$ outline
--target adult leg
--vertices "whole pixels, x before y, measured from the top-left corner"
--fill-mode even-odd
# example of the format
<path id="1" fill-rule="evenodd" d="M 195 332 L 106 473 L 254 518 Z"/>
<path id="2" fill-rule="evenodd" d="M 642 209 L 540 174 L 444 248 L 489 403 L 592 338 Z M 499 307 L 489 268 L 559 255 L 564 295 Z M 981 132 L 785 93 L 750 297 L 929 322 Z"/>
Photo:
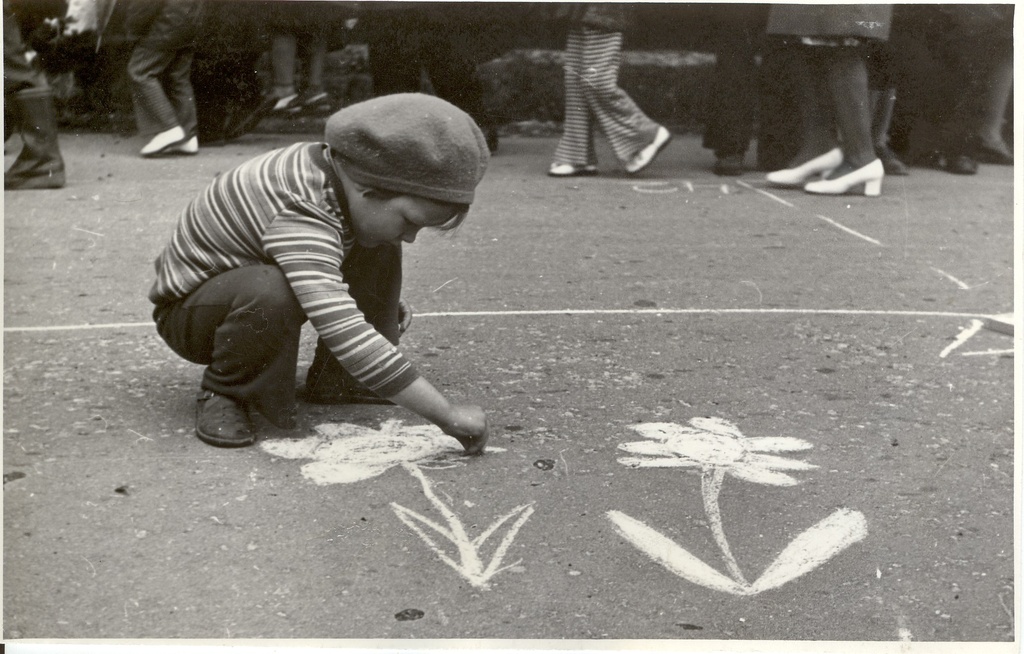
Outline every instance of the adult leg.
<path id="1" fill-rule="evenodd" d="M 133 49 L 128 64 L 128 75 L 131 86 L 133 104 L 139 133 L 144 136 L 151 136 L 180 126 L 175 108 L 169 100 L 161 83 L 163 73 L 175 58 L 175 53 L 152 50 L 138 46 Z"/>
<path id="2" fill-rule="evenodd" d="M 986 74 L 981 77 L 984 82 L 979 92 L 980 102 L 977 120 L 975 153 L 982 162 L 1013 165 L 1013 152 L 1003 139 L 1003 132 L 1007 108 L 1012 90 L 1014 73 L 1012 48 L 1006 50 L 1000 49 Z"/>
<path id="3" fill-rule="evenodd" d="M 56 116 L 51 91 L 47 88 L 27 88 L 7 96 L 7 104 L 11 104 L 23 143 L 22 150 L 4 176 L 4 188 L 10 190 L 59 188 L 65 185 L 65 167 L 59 147 Z"/>
<path id="4" fill-rule="evenodd" d="M 876 160 L 871 134 L 871 112 L 866 63 L 861 47 L 821 47 L 822 53 L 825 57 L 826 80 L 842 142 L 842 148 L 845 161 L 857 169 Z"/>
<path id="5" fill-rule="evenodd" d="M 599 127 L 608 140 L 617 158 L 623 162 L 628 162 L 655 139 L 660 126 L 648 117 L 618 85 L 618 76 L 621 60 L 622 32 L 605 32 L 582 28 L 582 87 L 583 93 Z"/>
<path id="6" fill-rule="evenodd" d="M 159 334 L 175 352 L 191 362 L 206 365 L 201 384 L 202 389 L 231 399 L 247 409 L 257 410 L 275 425 L 286 427 L 293 425 L 295 406 L 295 375 L 300 331 L 306 317 L 280 269 L 270 265 L 257 265 L 231 270 L 210 279 L 181 301 L 165 307 L 158 307 L 154 313 Z"/>
<path id="7" fill-rule="evenodd" d="M 369 54 L 369 67 L 373 82 L 373 92 L 375 96 L 419 91 L 421 87 L 422 59 L 419 52 L 421 37 L 416 26 L 417 18 L 406 10 L 383 10 L 368 15 L 360 20 L 365 32 Z"/>
<path id="8" fill-rule="evenodd" d="M 836 131 L 835 115 L 825 79 L 827 70 L 815 46 L 797 46 L 798 50 L 793 60 L 798 87 L 798 106 L 801 128 L 801 145 L 791 163 L 799 165 L 832 150 L 838 146 Z"/>
<path id="9" fill-rule="evenodd" d="M 192 137 L 198 134 L 198 125 L 194 91 L 191 81 L 191 72 L 194 55 L 194 50 L 189 49 L 176 52 L 174 58 L 169 64 L 163 78 L 168 98 L 174 108 L 178 123 L 184 130 L 187 136 Z"/>
<path id="10" fill-rule="evenodd" d="M 279 99 L 287 99 L 296 95 L 296 88 L 294 79 L 296 60 L 297 42 L 294 34 L 286 33 L 278 33 L 273 36 L 271 51 L 272 85 L 273 95 Z"/>
<path id="11" fill-rule="evenodd" d="M 755 58 L 759 36 L 764 31 L 767 12 L 759 6 L 723 9 L 715 21 L 715 48 L 716 62 L 712 78 L 706 115 L 703 147 L 714 151 L 717 159 L 714 172 L 721 175 L 737 175 L 743 173 L 743 159 L 752 138 L 757 104 L 757 66 Z"/>
<path id="12" fill-rule="evenodd" d="M 565 53 L 564 82 L 565 110 L 562 135 L 553 156 L 553 165 L 564 164 L 579 168 L 597 165 L 597 157 L 594 145 L 594 128 L 591 111 L 582 88 L 584 83 L 583 77 L 584 73 L 582 56 L 583 36 L 581 32 L 573 29 L 568 35 Z"/>
<path id="13" fill-rule="evenodd" d="M 394 345 L 398 345 L 400 335 L 398 311 L 402 280 L 401 247 L 384 245 L 372 249 L 364 248 L 356 244 L 345 258 L 342 267 L 343 279 L 349 287 L 349 292 L 366 319 L 377 331 Z M 306 400 L 321 403 L 375 402 L 382 403 L 386 402 L 366 389 L 343 368 L 321 339 L 318 340 L 313 362 L 307 373 L 304 394 Z"/>
<path id="14" fill-rule="evenodd" d="M 11 168 L 5 172 L 5 189 L 59 188 L 65 184 L 64 164 L 58 145 L 56 115 L 50 90 L 44 74 L 27 59 L 16 18 L 5 1 L 3 15 L 4 53 L 5 139 L 9 137 L 11 128 L 17 129 L 22 137 L 23 147 Z"/>

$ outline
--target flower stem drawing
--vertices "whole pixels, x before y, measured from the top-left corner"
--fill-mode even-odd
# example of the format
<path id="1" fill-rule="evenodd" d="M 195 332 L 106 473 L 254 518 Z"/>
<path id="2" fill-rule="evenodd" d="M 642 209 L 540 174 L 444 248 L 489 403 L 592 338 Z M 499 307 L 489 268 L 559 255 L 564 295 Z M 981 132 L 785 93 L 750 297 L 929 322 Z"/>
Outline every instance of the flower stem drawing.
<path id="1" fill-rule="evenodd" d="M 426 497 L 444 518 L 448 528 L 393 501 L 391 506 L 397 517 L 414 531 L 435 553 L 440 559 L 455 570 L 474 587 L 487 589 L 491 578 L 503 571 L 518 564 L 522 560 L 503 566 L 502 561 L 519 530 L 534 512 L 532 503 L 519 506 L 498 519 L 473 540 L 469 537 L 460 519 L 433 491 L 430 483 L 417 465 L 402 462 L 402 467 L 419 480 Z M 488 564 L 484 565 L 481 552 L 484 545 L 505 523 L 516 518 L 494 551 Z M 431 530 L 456 547 L 457 557 L 446 552 L 424 528 Z"/>
<path id="2" fill-rule="evenodd" d="M 632 467 L 698 467 L 701 471 L 702 500 L 714 539 L 721 551 L 729 577 L 712 568 L 669 539 L 636 519 L 617 511 L 608 511 L 607 516 L 622 536 L 654 560 L 679 576 L 709 588 L 738 595 L 754 595 L 780 586 L 817 567 L 867 535 L 866 520 L 861 513 L 847 509 L 840 509 L 797 536 L 753 583 L 747 581 L 733 555 L 724 531 L 718 500 L 722 484 L 727 473 L 744 480 L 768 485 L 793 486 L 801 482 L 786 472 L 812 469 L 816 467 L 805 462 L 767 454 L 810 450 L 811 443 L 790 437 L 747 438 L 730 422 L 717 418 L 694 418 L 687 427 L 671 423 L 648 423 L 631 427 L 649 440 L 621 444 L 618 448 L 634 456 L 620 458 L 619 462 Z"/>
<path id="3" fill-rule="evenodd" d="M 702 497 L 705 509 L 714 538 L 721 550 L 727 567 L 732 576 L 741 584 L 747 583 L 732 553 L 724 533 L 718 502 L 718 498 L 725 473 L 723 469 L 715 468 L 702 470 Z"/>

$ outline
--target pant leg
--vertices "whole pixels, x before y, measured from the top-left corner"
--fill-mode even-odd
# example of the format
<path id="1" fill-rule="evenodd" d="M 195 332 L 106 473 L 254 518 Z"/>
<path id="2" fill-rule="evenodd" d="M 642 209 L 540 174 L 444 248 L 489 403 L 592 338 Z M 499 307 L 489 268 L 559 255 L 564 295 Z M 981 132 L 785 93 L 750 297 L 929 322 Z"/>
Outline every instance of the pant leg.
<path id="1" fill-rule="evenodd" d="M 459 23 L 443 24 L 431 22 L 424 26 L 420 53 L 428 76 L 436 95 L 450 102 L 470 115 L 485 133 L 495 125 L 496 121 L 487 110 L 484 101 L 484 85 L 478 75 L 476 62 L 464 54 L 465 47 L 458 41 L 470 32 L 468 27 Z"/>
<path id="2" fill-rule="evenodd" d="M 24 44 L 16 16 L 10 9 L 8 1 L 3 4 L 3 16 L 4 64 L 3 68 L 5 103 L 9 94 L 30 88 L 45 89 L 49 88 L 45 75 L 40 68 L 29 61 L 25 54 L 28 47 Z M 9 136 L 9 132 L 5 132 L 5 138 Z"/>
<path id="3" fill-rule="evenodd" d="M 343 280 L 349 287 L 349 292 L 368 322 L 383 336 L 396 346 L 399 341 L 399 316 L 398 311 L 402 280 L 401 250 L 400 246 L 384 245 L 370 249 L 356 244 L 346 256 L 342 266 Z M 355 388 L 361 386 L 340 364 L 321 339 L 318 339 L 314 360 L 307 373 L 306 381 L 307 389 L 348 387 Z"/>
<path id="4" fill-rule="evenodd" d="M 618 84 L 618 76 L 621 60 L 621 48 L 623 36 L 621 32 L 604 32 L 583 27 L 583 68 L 586 73 L 583 83 L 583 92 L 599 127 L 608 140 L 619 161 L 627 162 L 654 140 L 659 126 L 644 113 Z"/>
<path id="5" fill-rule="evenodd" d="M 568 164 L 575 166 L 597 165 L 597 158 L 594 143 L 594 128 L 591 112 L 582 89 L 584 72 L 582 55 L 583 37 L 579 31 L 571 30 L 568 36 L 565 54 L 564 80 L 565 110 L 562 135 L 553 157 L 553 163 Z"/>
<path id="6" fill-rule="evenodd" d="M 174 59 L 175 53 L 152 50 L 137 45 L 132 51 L 128 64 L 128 75 L 130 83 L 138 130 L 142 136 L 150 136 L 172 128 L 178 125 L 178 118 L 173 105 L 168 98 L 161 82 L 161 77 Z"/>
<path id="7" fill-rule="evenodd" d="M 282 426 L 288 425 L 295 411 L 295 377 L 300 331 L 306 317 L 280 269 L 271 265 L 255 265 L 228 271 L 209 280 L 179 302 L 159 307 L 154 312 L 158 333 L 177 354 L 194 363 L 206 365 L 201 388 L 235 399 L 248 407 L 259 411 L 273 423 Z"/>
<path id="8" fill-rule="evenodd" d="M 703 147 L 713 150 L 720 156 L 745 154 L 752 138 L 757 111 L 758 92 L 757 88 L 758 76 L 756 57 L 760 36 L 764 31 L 767 14 L 766 6 L 726 7 L 714 24 L 716 62 L 712 78 L 706 115 Z"/>
<path id="9" fill-rule="evenodd" d="M 373 82 L 374 96 L 419 91 L 422 62 L 419 56 L 419 36 L 413 26 L 415 20 L 404 10 L 373 12 L 360 20 L 368 44 L 369 54 L 369 67 Z"/>
<path id="10" fill-rule="evenodd" d="M 189 137 L 198 133 L 198 124 L 194 89 L 191 83 L 191 72 L 195 51 L 191 49 L 183 49 L 174 53 L 174 57 L 168 66 L 163 78 L 165 92 L 176 114 L 178 123 Z"/>

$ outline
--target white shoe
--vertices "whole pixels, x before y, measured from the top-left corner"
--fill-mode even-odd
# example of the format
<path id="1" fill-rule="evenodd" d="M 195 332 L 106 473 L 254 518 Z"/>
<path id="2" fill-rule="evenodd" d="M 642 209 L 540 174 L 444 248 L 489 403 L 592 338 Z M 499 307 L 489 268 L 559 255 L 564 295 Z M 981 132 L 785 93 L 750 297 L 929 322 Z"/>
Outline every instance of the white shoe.
<path id="1" fill-rule="evenodd" d="M 796 187 L 804 185 L 811 177 L 819 174 L 825 176 L 840 165 L 843 160 L 842 152 L 838 147 L 814 158 L 797 167 L 770 172 L 766 176 L 766 180 L 771 184 L 784 187 Z"/>
<path id="2" fill-rule="evenodd" d="M 144 157 L 154 156 L 162 153 L 169 148 L 179 145 L 186 140 L 186 135 L 182 127 L 176 125 L 175 127 L 157 134 L 141 149 L 140 154 Z"/>
<path id="3" fill-rule="evenodd" d="M 197 153 L 199 149 L 197 136 L 194 136 L 176 145 L 169 146 L 162 152 L 166 154 L 180 154 L 193 155 Z"/>
<path id="4" fill-rule="evenodd" d="M 625 167 L 627 172 L 633 174 L 637 173 L 648 166 L 668 143 L 671 139 L 672 135 L 665 127 L 659 126 L 655 137 L 651 144 L 642 149 Z"/>
<path id="5" fill-rule="evenodd" d="M 806 184 L 803 189 L 809 193 L 835 195 L 845 194 L 855 187 L 863 184 L 863 195 L 870 197 L 876 197 L 880 195 L 882 180 L 884 176 L 884 167 L 880 159 L 876 159 L 870 163 L 834 179 L 824 179 Z"/>

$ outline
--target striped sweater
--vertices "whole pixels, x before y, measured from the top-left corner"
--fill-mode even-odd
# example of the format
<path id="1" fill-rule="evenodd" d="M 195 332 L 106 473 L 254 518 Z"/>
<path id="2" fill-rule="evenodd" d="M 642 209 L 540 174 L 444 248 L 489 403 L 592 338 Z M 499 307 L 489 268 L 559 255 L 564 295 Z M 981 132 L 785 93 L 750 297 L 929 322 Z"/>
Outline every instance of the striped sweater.
<path id="1" fill-rule="evenodd" d="M 299 143 L 257 157 L 220 176 L 183 211 L 171 242 L 156 259 L 157 278 L 148 295 L 155 305 L 177 301 L 219 273 L 253 264 L 277 265 L 282 271 L 310 322 L 346 370 L 367 387 L 385 397 L 398 393 L 420 376 L 396 348 L 366 321 L 342 280 L 341 263 L 356 240 L 340 184 L 324 153 L 327 146 L 321 143 Z"/>

